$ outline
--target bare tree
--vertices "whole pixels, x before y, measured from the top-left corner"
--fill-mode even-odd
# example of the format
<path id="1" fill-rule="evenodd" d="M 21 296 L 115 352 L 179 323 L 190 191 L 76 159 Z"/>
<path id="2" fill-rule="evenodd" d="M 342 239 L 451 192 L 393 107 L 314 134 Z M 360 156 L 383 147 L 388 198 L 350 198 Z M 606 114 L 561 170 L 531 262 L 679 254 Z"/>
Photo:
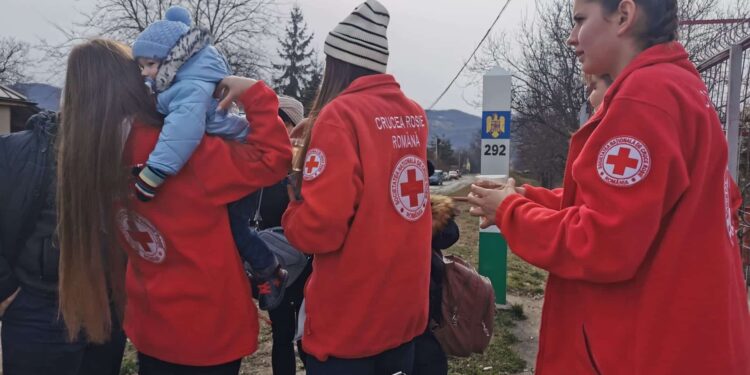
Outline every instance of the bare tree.
<path id="1" fill-rule="evenodd" d="M 510 50 L 509 37 L 504 35 L 490 39 L 483 53 L 469 68 L 478 76 L 494 65 L 509 67 L 513 73 L 514 79 L 512 108 L 514 112 L 512 131 L 514 169 L 525 172 L 544 186 L 551 187 L 560 182 L 567 153 L 567 142 L 571 133 L 579 126 L 579 110 L 585 101 L 581 70 L 574 52 L 567 44 L 568 34 L 572 27 L 572 18 L 570 2 L 566 0 L 556 0 L 539 4 L 538 18 L 535 22 L 525 21 L 521 28 L 522 32 L 514 36 L 517 55 L 506 53 Z"/>
<path id="2" fill-rule="evenodd" d="M 457 155 L 453 148 L 452 144 L 449 138 L 447 138 L 441 135 L 433 135 L 429 141 L 427 148 L 428 159 L 432 160 L 436 169 L 447 170 L 457 165 L 458 161 Z"/>
<path id="3" fill-rule="evenodd" d="M 181 5 L 187 8 L 192 14 L 195 24 L 208 29 L 214 38 L 214 44 L 226 57 L 236 74 L 256 76 L 267 73 L 270 68 L 268 57 L 262 47 L 266 39 L 273 36 L 273 29 L 279 18 L 274 0 L 99 0 L 93 10 L 83 14 L 83 21 L 76 23 L 68 28 L 57 26 L 65 37 L 64 43 L 52 44 L 42 41 L 42 45 L 50 57 L 63 59 L 71 45 L 88 36 L 95 35 L 107 37 L 131 44 L 139 33 L 155 21 L 162 19 L 167 9 L 173 5 Z"/>
<path id="4" fill-rule="evenodd" d="M 553 186 L 560 182 L 564 169 L 570 135 L 580 126 L 579 113 L 586 100 L 581 68 L 573 51 L 567 44 L 567 39 L 572 26 L 572 9 L 568 0 L 538 0 L 537 19 L 525 21 L 517 35 L 502 34 L 489 39 L 482 52 L 469 67 L 474 83 L 478 83 L 484 73 L 496 65 L 511 68 L 514 80 L 512 108 L 514 112 L 512 134 L 514 145 L 514 169 L 525 172 L 545 186 Z M 696 64 L 712 54 L 718 48 L 724 48 L 743 35 L 748 36 L 747 23 L 726 25 L 683 25 L 680 30 L 680 38 Z M 729 7 L 723 0 L 680 0 L 681 19 L 746 18 L 750 12 L 747 0 L 733 0 Z"/>
<path id="5" fill-rule="evenodd" d="M 25 74 L 28 68 L 29 61 L 28 57 L 29 47 L 28 43 L 8 37 L 9 38 L 0 38 L 0 83 L 5 84 L 15 84 L 27 78 Z"/>
<path id="6" fill-rule="evenodd" d="M 743 38 L 750 35 L 750 24 L 745 22 L 698 24 L 686 23 L 682 25 L 679 30 L 680 41 L 690 53 L 692 61 L 697 64 L 709 58 L 724 49 L 738 42 Z M 733 0 L 729 3 L 718 0 L 680 0 L 680 20 L 691 21 L 733 19 L 747 19 L 750 15 L 750 2 L 746 0 Z"/>

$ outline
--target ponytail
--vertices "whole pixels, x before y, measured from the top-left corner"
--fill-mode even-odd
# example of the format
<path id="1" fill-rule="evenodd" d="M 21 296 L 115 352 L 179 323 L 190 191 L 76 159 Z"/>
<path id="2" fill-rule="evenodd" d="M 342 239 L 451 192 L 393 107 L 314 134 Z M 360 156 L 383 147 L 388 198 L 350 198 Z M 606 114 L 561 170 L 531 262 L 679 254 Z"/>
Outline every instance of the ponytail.
<path id="1" fill-rule="evenodd" d="M 677 40 L 678 36 L 679 18 L 678 0 L 634 0 L 635 4 L 641 8 L 646 17 L 645 24 L 642 25 L 641 30 L 638 36 L 646 49 L 652 46 Z M 600 2 L 606 12 L 611 13 L 617 10 L 621 0 L 591 0 Z"/>
<path id="2" fill-rule="evenodd" d="M 644 12 L 647 16 L 647 24 L 642 36 L 647 48 L 652 46 L 677 40 L 678 36 L 679 19 L 678 12 L 678 0 L 653 0 L 649 1 L 636 1 L 636 3 L 642 3 L 644 7 Z"/>

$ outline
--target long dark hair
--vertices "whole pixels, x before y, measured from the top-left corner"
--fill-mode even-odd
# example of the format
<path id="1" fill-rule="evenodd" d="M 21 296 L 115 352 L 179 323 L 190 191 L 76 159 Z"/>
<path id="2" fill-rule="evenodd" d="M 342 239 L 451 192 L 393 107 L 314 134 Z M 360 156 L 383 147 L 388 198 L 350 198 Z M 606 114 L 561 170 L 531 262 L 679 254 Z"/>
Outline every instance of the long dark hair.
<path id="1" fill-rule="evenodd" d="M 378 73 L 372 70 L 351 64 L 327 55 L 323 80 L 309 114 L 310 120 L 310 124 L 306 129 L 304 135 L 304 146 L 301 153 L 306 154 L 310 141 L 312 130 L 319 114 L 325 106 L 333 100 L 351 84 L 356 79 L 364 76 L 378 74 Z M 300 171 L 305 158 L 298 158 L 298 165 L 293 166 Z M 301 183 L 302 179 L 298 178 L 298 183 Z"/>
<path id="2" fill-rule="evenodd" d="M 677 40 L 678 36 L 679 20 L 678 0 L 634 0 L 635 4 L 641 7 L 646 17 L 645 23 L 641 24 L 641 29 L 637 38 L 642 42 L 644 48 L 648 48 L 652 46 Z M 620 4 L 621 0 L 589 0 L 601 3 L 605 11 L 610 14 L 614 12 Z"/>
<path id="3" fill-rule="evenodd" d="M 69 338 L 74 339 L 83 331 L 89 341 L 99 343 L 106 341 L 111 333 L 111 315 L 122 318 L 125 301 L 124 284 L 126 258 L 116 239 L 115 204 L 125 204 L 128 193 L 128 172 L 123 164 L 123 150 L 127 128 L 132 120 L 155 124 L 161 121 L 128 47 L 114 41 L 94 39 L 74 47 L 69 56 L 62 103 L 60 133 L 58 139 L 57 197 L 58 217 L 58 231 L 60 250 L 60 310 L 68 328 Z"/>

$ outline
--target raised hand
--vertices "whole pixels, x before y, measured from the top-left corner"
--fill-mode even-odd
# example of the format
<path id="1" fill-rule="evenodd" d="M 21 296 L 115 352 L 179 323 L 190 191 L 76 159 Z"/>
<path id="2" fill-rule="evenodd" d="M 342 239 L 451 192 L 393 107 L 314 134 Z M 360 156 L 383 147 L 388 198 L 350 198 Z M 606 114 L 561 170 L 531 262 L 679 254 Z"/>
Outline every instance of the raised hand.
<path id="1" fill-rule="evenodd" d="M 498 183 L 486 184 L 491 181 L 480 182 L 485 186 L 494 186 L 494 188 L 488 188 L 482 187 L 477 184 L 472 184 L 470 192 L 467 199 L 472 206 L 469 212 L 472 216 L 482 217 L 483 219 L 479 227 L 483 229 L 495 224 L 495 213 L 502 202 L 509 196 L 514 194 L 518 194 L 514 179 L 510 178 L 506 184 L 496 184 Z"/>
<path id="2" fill-rule="evenodd" d="M 214 96 L 221 100 L 217 108 L 221 110 L 226 110 L 230 108 L 233 102 L 237 100 L 240 96 L 258 81 L 253 79 L 236 76 L 226 76 L 219 84 L 214 92 Z"/>

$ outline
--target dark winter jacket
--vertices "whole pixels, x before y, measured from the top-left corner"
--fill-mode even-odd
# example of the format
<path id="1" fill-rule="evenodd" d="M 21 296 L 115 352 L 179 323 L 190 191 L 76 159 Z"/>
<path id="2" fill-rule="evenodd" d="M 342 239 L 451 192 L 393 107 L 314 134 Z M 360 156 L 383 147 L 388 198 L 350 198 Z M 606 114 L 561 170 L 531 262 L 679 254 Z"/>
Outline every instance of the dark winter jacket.
<path id="1" fill-rule="evenodd" d="M 442 320 L 441 311 L 443 282 L 444 278 L 444 267 L 442 250 L 447 249 L 458 241 L 460 233 L 457 225 L 454 219 L 456 212 L 453 202 L 450 198 L 444 196 L 432 195 L 431 200 L 433 224 L 432 237 L 432 254 L 431 263 L 429 300 L 429 318 L 435 323 L 440 323 Z"/>
<path id="2" fill-rule="evenodd" d="M 258 225 L 260 229 L 264 229 L 281 226 L 281 219 L 289 203 L 289 198 L 287 190 L 286 178 L 276 184 L 264 188 L 253 193 L 252 201 L 254 202 L 251 209 L 251 218 L 255 219 L 254 216 L 259 202 L 261 203 L 260 214 L 261 219 Z M 259 199 L 262 191 L 262 200 Z"/>
<path id="3" fill-rule="evenodd" d="M 52 112 L 42 112 L 32 117 L 27 124 L 27 130 L 12 134 L 0 136 L 0 301 L 4 300 L 19 287 L 31 288 L 54 296 L 57 289 L 59 253 L 56 247 L 55 229 L 56 225 L 54 143 L 57 126 L 56 115 Z"/>

